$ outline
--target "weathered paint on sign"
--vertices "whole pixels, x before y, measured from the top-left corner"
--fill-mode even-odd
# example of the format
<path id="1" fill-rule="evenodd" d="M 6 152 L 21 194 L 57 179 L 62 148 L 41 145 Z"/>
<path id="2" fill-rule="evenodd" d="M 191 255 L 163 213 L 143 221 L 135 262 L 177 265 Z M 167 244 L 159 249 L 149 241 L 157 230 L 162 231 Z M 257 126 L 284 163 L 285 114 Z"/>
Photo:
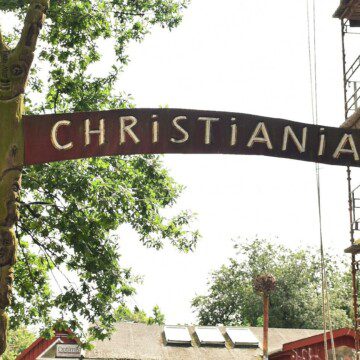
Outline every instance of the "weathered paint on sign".
<path id="1" fill-rule="evenodd" d="M 81 356 L 81 348 L 79 345 L 75 344 L 57 344 L 56 347 L 56 357 L 61 358 L 80 358 Z"/>
<path id="2" fill-rule="evenodd" d="M 26 116 L 24 120 L 25 130 L 25 165 L 92 157 L 115 155 L 177 153 L 186 154 L 229 154 L 262 155 L 286 158 L 337 165 L 360 166 L 360 131 L 321 126 L 253 115 L 236 113 L 175 109 L 128 109 L 109 111 L 67 114 Z"/>

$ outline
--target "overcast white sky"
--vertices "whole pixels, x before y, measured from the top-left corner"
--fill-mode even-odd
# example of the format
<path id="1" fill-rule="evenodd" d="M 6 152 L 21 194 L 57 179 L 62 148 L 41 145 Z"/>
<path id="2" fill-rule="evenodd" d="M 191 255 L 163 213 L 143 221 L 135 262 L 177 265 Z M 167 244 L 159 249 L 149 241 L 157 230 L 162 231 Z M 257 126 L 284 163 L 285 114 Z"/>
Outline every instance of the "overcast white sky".
<path id="1" fill-rule="evenodd" d="M 130 47 L 131 62 L 121 77 L 121 88 L 133 94 L 137 107 L 155 107 L 166 104 L 170 107 L 231 111 L 278 117 L 301 122 L 312 123 L 307 37 L 306 0 L 222 0 L 194 0 L 185 14 L 183 23 L 173 33 L 157 29 L 141 44 L 135 44 Z M 224 263 L 234 254 L 231 239 L 251 237 L 278 238 L 279 242 L 293 247 L 304 246 L 319 246 L 319 235 L 314 164 L 273 158 L 234 156 L 194 155 L 165 155 L 165 164 L 175 179 L 186 186 L 177 208 L 188 208 L 199 214 L 196 225 L 204 235 L 195 253 L 184 255 L 169 247 L 159 252 L 146 249 L 137 241 L 137 236 L 126 227 L 122 228 L 120 245 L 123 255 L 123 262 L 144 276 L 144 283 L 139 289 L 134 301 L 149 312 L 154 304 L 158 304 L 166 315 L 167 323 L 186 323 L 197 322 L 189 304 L 193 296 L 206 292 L 206 281 L 210 272 Z M 317 32 L 319 124 L 339 127 L 343 120 L 343 102 L 340 21 L 332 18 L 340 0 L 319 0 L 317 4 Z M 321 186 L 325 244 L 341 254 L 349 242 L 349 231 L 347 205 L 347 188 L 345 168 L 321 165 Z M 360 183 L 359 171 L 354 170 L 355 184 Z"/>
<path id="2" fill-rule="evenodd" d="M 133 44 L 129 51 L 131 62 L 121 77 L 120 89 L 132 94 L 138 107 L 157 107 L 164 104 L 170 107 L 241 112 L 312 123 L 306 17 L 306 0 L 193 0 L 181 25 L 171 33 L 157 28 L 142 44 Z M 257 236 L 276 240 L 291 247 L 319 246 L 319 235 L 314 164 L 290 160 L 248 156 L 184 155 L 169 155 L 164 158 L 165 164 L 174 178 L 186 187 L 176 209 L 190 209 L 199 215 L 195 225 L 204 236 L 193 254 L 182 254 L 170 247 L 158 252 L 144 248 L 137 239 L 137 235 L 126 226 L 120 229 L 120 243 L 123 265 L 131 266 L 136 273 L 144 276 L 144 280 L 132 302 L 150 313 L 153 305 L 158 304 L 166 315 L 167 323 L 194 323 L 196 319 L 190 307 L 191 300 L 195 295 L 204 293 L 209 273 L 223 264 L 234 254 L 231 239 L 239 237 L 243 239 Z M 338 127 L 344 120 L 343 103 L 340 22 L 332 17 L 340 0 L 317 0 L 317 31 L 319 124 Z M 321 185 L 324 240 L 327 248 L 335 249 L 340 255 L 349 243 L 349 230 L 347 206 L 347 188 L 345 168 L 321 165 Z M 348 60 L 352 62 L 359 51 L 359 46 L 354 45 Z M 360 170 L 353 170 L 354 185 L 360 184 Z"/>

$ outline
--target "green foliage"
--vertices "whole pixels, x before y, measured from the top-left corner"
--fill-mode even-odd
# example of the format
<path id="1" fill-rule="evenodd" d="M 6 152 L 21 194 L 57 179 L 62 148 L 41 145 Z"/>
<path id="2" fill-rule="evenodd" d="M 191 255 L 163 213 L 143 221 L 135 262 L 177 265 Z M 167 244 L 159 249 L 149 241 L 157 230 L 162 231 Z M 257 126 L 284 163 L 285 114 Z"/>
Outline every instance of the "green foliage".
<path id="1" fill-rule="evenodd" d="M 29 112 L 56 111 L 62 112 L 69 111 L 98 110 L 124 106 L 129 102 L 119 92 L 115 95 L 112 91 L 117 79 L 117 73 L 129 61 L 126 51 L 128 44 L 133 41 L 142 41 L 154 25 L 172 30 L 181 22 L 182 12 L 186 7 L 189 0 L 138 0 L 134 1 L 122 0 L 69 0 L 55 1 L 51 0 L 46 22 L 38 48 L 38 58 L 33 71 L 29 89 L 31 93 L 31 99 L 36 99 L 36 104 L 29 108 Z M 21 0 L 0 0 L 0 10 L 13 12 L 22 20 L 29 1 Z M 99 64 L 103 59 L 109 62 L 110 58 L 114 59 L 107 76 L 97 77 L 93 75 L 94 64 Z M 39 67 L 49 69 L 48 73 L 41 78 L 46 80 L 46 84 L 37 77 Z M 102 44 L 113 49 L 113 54 L 106 53 L 104 57 Z M 39 98 L 44 98 L 40 103 Z"/>
<path id="2" fill-rule="evenodd" d="M 18 229 L 21 239 L 20 258 L 15 270 L 15 284 L 16 294 L 13 308 L 15 324 L 20 321 L 24 323 L 36 322 L 51 324 L 50 311 L 54 308 L 59 310 L 63 318 L 68 318 L 70 328 L 75 331 L 81 329 L 80 318 L 99 325 L 91 328 L 95 337 L 105 337 L 115 320 L 113 308 L 113 303 L 124 302 L 125 298 L 134 293 L 133 277 L 129 269 L 122 268 L 117 238 L 113 232 L 122 224 L 128 223 L 138 232 L 141 241 L 148 247 L 162 248 L 164 238 L 182 251 L 188 251 L 194 248 L 198 235 L 187 230 L 191 216 L 186 212 L 169 219 L 164 217 L 160 210 L 174 204 L 182 188 L 175 183 L 163 168 L 159 156 L 134 156 L 97 159 L 82 161 L 71 161 L 27 168 L 23 177 L 24 192 L 21 219 Z M 58 289 L 50 292 L 49 285 L 50 276 L 55 279 Z M 36 256 L 34 250 L 41 253 Z"/>
<path id="3" fill-rule="evenodd" d="M 153 309 L 153 316 L 149 316 L 142 310 L 140 310 L 136 305 L 132 312 L 126 305 L 122 305 L 116 310 L 115 315 L 117 321 L 126 322 L 143 323 L 149 325 L 157 324 L 162 326 L 165 322 L 165 316 L 161 312 L 160 308 L 156 305 Z"/>
<path id="4" fill-rule="evenodd" d="M 212 274 L 209 284 L 208 296 L 197 296 L 193 301 L 193 306 L 197 311 L 200 324 L 205 325 L 214 325 L 218 324 L 231 325 L 261 326 L 263 310 L 262 305 L 262 297 L 255 293 L 253 289 L 253 280 L 256 276 L 269 273 L 275 275 L 277 282 L 276 289 L 270 296 L 270 326 L 284 328 L 322 328 L 322 302 L 320 257 L 319 251 L 312 249 L 294 251 L 288 248 L 276 245 L 264 240 L 257 239 L 253 241 L 242 242 L 236 243 L 237 257 L 231 258 L 229 264 L 223 266 Z M 327 255 L 326 260 L 329 294 L 330 294 L 333 325 L 336 328 L 351 326 L 351 282 L 339 257 Z"/>
<path id="5" fill-rule="evenodd" d="M 3 356 L 3 360 L 15 360 L 19 354 L 32 344 L 35 340 L 35 335 L 27 330 L 25 327 L 21 327 L 16 330 L 10 330 L 8 336 L 8 348 Z"/>
<path id="6" fill-rule="evenodd" d="M 26 324 L 44 324 L 43 335 L 50 336 L 54 323 L 54 319 L 61 318 L 55 325 L 73 330 L 80 338 L 84 339 L 84 323 L 97 324 L 91 328 L 91 337 L 102 339 L 108 336 L 116 319 L 114 308 L 125 302 L 126 297 L 134 293 L 136 279 L 129 270 L 121 266 L 121 258 L 115 231 L 123 224 L 130 224 L 138 233 L 141 241 L 145 246 L 160 249 L 165 239 L 182 251 L 190 251 L 195 247 L 199 234 L 188 230 L 192 215 L 186 211 L 169 218 L 165 218 L 163 210 L 174 205 L 182 189 L 168 174 L 158 156 L 132 156 L 57 163 L 27 168 L 24 173 L 21 212 L 22 216 L 17 228 L 20 240 L 19 259 L 15 269 L 15 290 L 11 318 L 13 328 Z M 132 41 L 141 41 L 153 26 L 157 25 L 171 30 L 179 24 L 188 0 L 67 0 L 59 1 L 51 0 L 47 20 L 41 35 L 28 88 L 26 112 L 31 113 L 101 110 L 130 107 L 129 98 L 121 93 L 117 88 L 118 75 L 128 61 L 126 47 Z M 0 0 L 0 11 L 11 12 L 22 23 L 29 0 Z M 111 62 L 106 75 L 96 76 L 96 68 L 101 62 L 101 71 L 106 73 L 103 63 L 104 59 Z M 4 37 L 14 45 L 19 34 L 17 23 L 13 32 Z M 153 320 L 159 323 L 162 318 L 157 308 Z M 104 46 L 113 50 L 113 54 L 102 54 Z"/>

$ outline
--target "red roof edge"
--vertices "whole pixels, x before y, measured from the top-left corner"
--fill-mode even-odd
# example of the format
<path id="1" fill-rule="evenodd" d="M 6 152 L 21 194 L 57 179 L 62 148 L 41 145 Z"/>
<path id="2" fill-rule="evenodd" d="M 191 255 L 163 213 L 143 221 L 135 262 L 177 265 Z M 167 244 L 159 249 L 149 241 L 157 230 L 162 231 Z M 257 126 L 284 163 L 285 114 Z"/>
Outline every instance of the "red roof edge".
<path id="1" fill-rule="evenodd" d="M 16 360 L 19 360 L 25 357 L 29 352 L 35 348 L 41 343 L 42 343 L 44 339 L 42 338 L 38 338 L 37 340 L 26 349 L 19 355 L 17 356 Z"/>
<path id="2" fill-rule="evenodd" d="M 320 334 L 318 335 L 317 335 L 306 338 L 283 344 L 283 348 L 282 351 L 287 351 L 312 345 L 320 342 L 324 341 L 324 334 Z M 347 328 L 342 328 L 333 331 L 333 335 L 334 339 L 345 336 L 349 336 L 350 337 L 355 338 L 355 332 L 353 329 Z M 331 339 L 330 338 L 330 332 L 327 332 L 326 335 L 327 340 Z"/>
<path id="3" fill-rule="evenodd" d="M 69 328 L 68 330 L 60 331 L 55 331 L 55 336 L 51 339 L 46 339 L 42 337 L 39 338 L 26 349 L 19 355 L 17 356 L 16 360 L 20 360 L 25 359 L 28 354 L 33 350 L 34 350 L 42 344 L 47 342 L 50 347 L 57 339 L 63 337 L 60 335 L 65 335 L 66 333 L 66 336 L 71 335 L 73 335 L 73 333 Z M 78 343 L 78 339 L 74 339 L 77 343 Z"/>

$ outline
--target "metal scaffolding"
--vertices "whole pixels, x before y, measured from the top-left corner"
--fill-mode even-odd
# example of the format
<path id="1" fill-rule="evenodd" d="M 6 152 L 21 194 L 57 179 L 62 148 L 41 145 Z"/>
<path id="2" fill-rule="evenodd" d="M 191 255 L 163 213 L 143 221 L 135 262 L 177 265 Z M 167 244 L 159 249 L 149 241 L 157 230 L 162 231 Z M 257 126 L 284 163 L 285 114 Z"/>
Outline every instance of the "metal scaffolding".
<path id="1" fill-rule="evenodd" d="M 351 116 L 356 118 L 355 121 L 358 122 L 358 118 L 360 101 L 360 55 L 355 57 L 348 67 L 347 62 L 347 37 L 353 35 L 360 35 L 360 0 L 342 0 L 333 17 L 341 19 L 342 50 L 343 62 L 343 77 L 345 113 L 345 122 Z M 351 255 L 352 283 L 355 338 L 356 359 L 360 359 L 359 334 L 360 324 L 358 302 L 358 282 L 359 262 L 356 256 L 360 254 L 360 243 L 355 238 L 355 233 L 360 231 L 360 186 L 352 188 L 351 170 L 349 166 L 347 169 L 348 195 L 349 216 L 350 228 L 350 238 L 351 246 L 344 250 Z"/>

